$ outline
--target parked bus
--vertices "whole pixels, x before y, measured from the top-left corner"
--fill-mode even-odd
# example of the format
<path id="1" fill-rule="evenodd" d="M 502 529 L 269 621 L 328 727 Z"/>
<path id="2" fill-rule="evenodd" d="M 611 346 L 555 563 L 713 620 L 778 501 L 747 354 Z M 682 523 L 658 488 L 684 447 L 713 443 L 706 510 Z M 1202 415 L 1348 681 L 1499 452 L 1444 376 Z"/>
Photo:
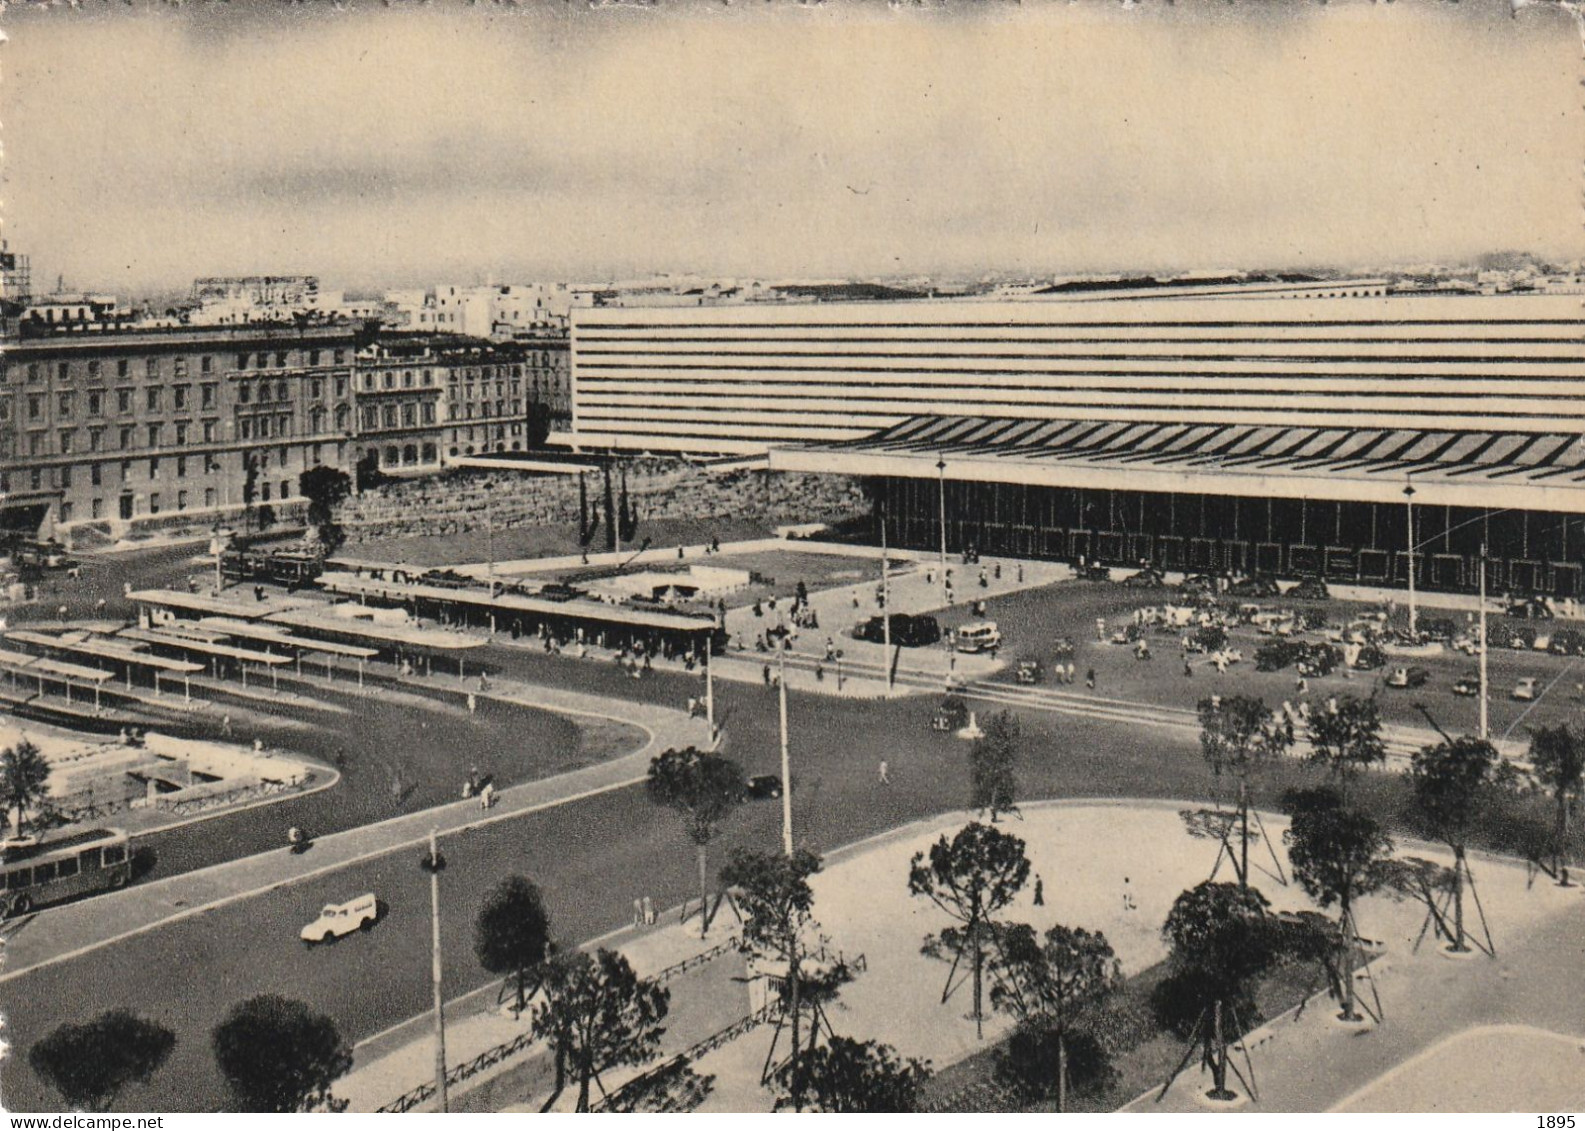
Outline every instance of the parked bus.
<path id="1" fill-rule="evenodd" d="M 0 897 L 5 918 L 25 914 L 33 909 L 87 894 L 124 886 L 130 878 L 129 834 L 119 829 L 98 828 L 38 839 L 30 838 L 5 842 L 0 859 Z"/>

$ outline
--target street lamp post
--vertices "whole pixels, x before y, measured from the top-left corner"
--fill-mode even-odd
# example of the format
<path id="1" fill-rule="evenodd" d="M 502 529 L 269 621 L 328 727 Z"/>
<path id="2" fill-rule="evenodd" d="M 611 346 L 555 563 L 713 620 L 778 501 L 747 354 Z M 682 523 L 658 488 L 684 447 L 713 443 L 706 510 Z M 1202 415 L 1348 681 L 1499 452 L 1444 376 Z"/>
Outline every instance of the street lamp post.
<path id="1" fill-rule="evenodd" d="M 888 544 L 886 532 L 886 515 L 883 495 L 880 527 L 882 556 L 881 561 L 881 615 L 883 630 L 883 643 L 887 693 L 892 690 L 892 646 L 890 624 L 891 611 L 889 596 Z"/>
<path id="2" fill-rule="evenodd" d="M 709 738 L 713 749 L 716 737 L 713 686 L 713 669 L 711 659 L 714 643 L 708 639 L 705 644 L 705 669 L 706 691 L 705 700 L 707 725 Z"/>
<path id="3" fill-rule="evenodd" d="M 1487 546 L 1482 542 L 1478 566 L 1480 574 L 1479 585 L 1479 736 L 1483 741 L 1489 738 L 1489 707 L 1487 621 L 1486 566 Z"/>
<path id="4" fill-rule="evenodd" d="M 780 735 L 780 766 L 782 789 L 782 828 L 784 853 L 790 857 L 793 852 L 791 792 L 785 657 L 787 649 L 787 639 L 783 636 L 778 653 L 779 659 L 778 688 Z"/>
<path id="5" fill-rule="evenodd" d="M 446 1061 L 442 985 L 442 963 L 440 937 L 439 874 L 445 867 L 445 860 L 438 852 L 437 831 L 433 828 L 429 835 L 429 853 L 419 864 L 430 875 L 433 1008 L 436 1040 L 436 1058 L 435 1063 L 436 1091 L 440 1112 L 449 1112 Z"/>
<path id="6" fill-rule="evenodd" d="M 1406 564 L 1407 572 L 1408 594 L 1409 630 L 1411 641 L 1418 640 L 1415 580 L 1414 575 L 1414 559 L 1415 549 L 1413 499 L 1415 491 L 1411 483 L 1407 483 L 1403 491 L 1406 502 L 1407 516 L 1407 560 Z"/>
<path id="7" fill-rule="evenodd" d="M 943 454 L 938 459 L 936 467 L 938 471 L 939 504 L 940 556 L 939 564 L 943 593 L 945 594 L 947 583 L 947 542 L 945 496 L 945 474 L 947 465 Z"/>

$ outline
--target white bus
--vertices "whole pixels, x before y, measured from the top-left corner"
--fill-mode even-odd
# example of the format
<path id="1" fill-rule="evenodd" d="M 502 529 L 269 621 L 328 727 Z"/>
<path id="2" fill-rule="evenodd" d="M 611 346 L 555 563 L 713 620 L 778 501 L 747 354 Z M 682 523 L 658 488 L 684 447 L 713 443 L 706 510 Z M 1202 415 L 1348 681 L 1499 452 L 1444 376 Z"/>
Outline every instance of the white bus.
<path id="1" fill-rule="evenodd" d="M 34 909 L 93 892 L 122 887 L 130 880 L 129 835 L 122 830 L 99 828 L 37 838 L 15 839 L 4 842 L 0 858 L 0 906 L 6 918 L 25 914 Z"/>

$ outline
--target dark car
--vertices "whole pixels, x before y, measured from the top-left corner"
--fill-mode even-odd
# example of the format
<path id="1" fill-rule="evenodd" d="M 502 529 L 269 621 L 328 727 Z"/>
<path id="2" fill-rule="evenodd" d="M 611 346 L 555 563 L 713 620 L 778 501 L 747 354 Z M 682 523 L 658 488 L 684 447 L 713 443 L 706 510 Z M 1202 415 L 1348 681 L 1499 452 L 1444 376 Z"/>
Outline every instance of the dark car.
<path id="1" fill-rule="evenodd" d="M 1413 688 L 1425 685 L 1429 679 L 1429 673 L 1426 669 L 1419 667 L 1398 667 L 1385 680 L 1386 686 L 1397 688 Z"/>
<path id="2" fill-rule="evenodd" d="M 1080 567 L 1076 567 L 1076 577 L 1081 580 L 1094 581 L 1111 581 L 1111 568 L 1103 565 L 1091 563 Z"/>
<path id="3" fill-rule="evenodd" d="M 1239 579 L 1230 585 L 1228 591 L 1229 595 L 1245 597 L 1272 597 L 1280 594 L 1280 587 L 1274 578 L 1262 575 L 1257 575 Z"/>
<path id="4" fill-rule="evenodd" d="M 1452 690 L 1455 695 L 1476 697 L 1480 692 L 1480 681 L 1478 675 L 1465 675 L 1458 678 L 1452 685 Z"/>
<path id="5" fill-rule="evenodd" d="M 1134 573 L 1124 578 L 1121 583 L 1123 586 L 1135 588 L 1161 588 L 1165 586 L 1165 576 L 1162 571 L 1153 567 L 1145 567 Z"/>
<path id="6" fill-rule="evenodd" d="M 938 621 L 932 616 L 895 613 L 890 615 L 890 636 L 893 644 L 905 647 L 919 647 L 932 645 L 941 642 L 941 632 Z M 885 626 L 881 616 L 876 615 L 853 629 L 854 638 L 875 643 L 885 643 Z"/>
<path id="7" fill-rule="evenodd" d="M 1317 600 L 1330 600 L 1330 592 L 1324 581 L 1318 578 L 1307 578 L 1302 580 L 1289 590 L 1286 596 L 1294 599 Z"/>
<path id="8" fill-rule="evenodd" d="M 1555 615 L 1553 611 L 1541 597 L 1532 595 L 1524 597 L 1516 598 L 1511 601 L 1507 610 L 1507 616 L 1531 619 L 1552 619 Z"/>
<path id="9" fill-rule="evenodd" d="M 1185 593 L 1215 595 L 1218 591 L 1218 582 L 1214 576 L 1206 574 L 1198 574 L 1185 577 L 1179 588 Z"/>
<path id="10" fill-rule="evenodd" d="M 781 778 L 774 774 L 763 774 L 750 777 L 745 785 L 744 800 L 756 800 L 779 799 L 783 793 Z"/>

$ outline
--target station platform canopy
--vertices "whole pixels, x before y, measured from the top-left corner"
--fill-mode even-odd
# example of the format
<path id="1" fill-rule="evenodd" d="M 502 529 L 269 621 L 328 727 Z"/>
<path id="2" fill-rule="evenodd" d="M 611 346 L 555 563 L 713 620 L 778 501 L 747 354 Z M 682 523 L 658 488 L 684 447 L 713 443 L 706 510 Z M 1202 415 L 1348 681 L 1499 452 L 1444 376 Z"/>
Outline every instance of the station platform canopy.
<path id="1" fill-rule="evenodd" d="M 330 573 L 321 576 L 318 583 L 322 589 L 347 595 L 379 597 L 388 600 L 416 599 L 501 613 L 560 618 L 594 624 L 675 632 L 712 632 L 716 627 L 715 617 L 635 608 L 587 599 L 556 600 L 513 593 L 492 594 L 487 590 L 460 589 L 416 583 L 401 583 L 363 577 L 348 573 Z"/>
<path id="2" fill-rule="evenodd" d="M 201 619 L 199 625 L 227 637 L 252 640 L 267 645 L 275 645 L 300 651 L 362 659 L 372 659 L 378 655 L 377 649 L 297 636 L 285 629 L 265 624 L 258 624 L 218 617 Z"/>
<path id="3" fill-rule="evenodd" d="M 388 646 L 456 652 L 485 646 L 485 640 L 457 633 L 399 625 L 384 624 L 361 618 L 345 617 L 304 608 L 281 611 L 271 616 L 270 621 L 307 632 L 326 632 L 379 643 Z"/>
<path id="4" fill-rule="evenodd" d="M 1042 486 L 1401 503 L 1405 486 L 1413 485 L 1417 504 L 1502 507 L 1585 513 L 1585 436 L 1570 432 L 1477 431 L 985 417 L 919 415 L 855 440 L 771 448 L 771 470 L 1014 483 Z"/>
<path id="5" fill-rule="evenodd" d="M 232 645 L 204 640 L 184 635 L 144 629 L 131 628 L 122 630 L 120 637 L 150 644 L 173 648 L 192 654 L 218 657 L 256 663 L 267 667 L 291 663 L 290 657 L 236 647 Z"/>
<path id="6" fill-rule="evenodd" d="M 136 647 L 104 637 L 82 633 L 75 633 L 59 636 L 25 630 L 16 630 L 6 634 L 7 639 L 74 655 L 125 663 L 174 674 L 191 674 L 203 671 L 202 665 L 187 661 L 158 656 Z"/>
<path id="7" fill-rule="evenodd" d="M 274 597 L 261 600 L 237 600 L 170 589 L 134 590 L 128 598 L 139 604 L 150 605 L 204 615 L 223 616 L 246 620 L 261 620 L 276 613 L 303 607 L 306 602 L 299 600 L 282 600 Z"/>

